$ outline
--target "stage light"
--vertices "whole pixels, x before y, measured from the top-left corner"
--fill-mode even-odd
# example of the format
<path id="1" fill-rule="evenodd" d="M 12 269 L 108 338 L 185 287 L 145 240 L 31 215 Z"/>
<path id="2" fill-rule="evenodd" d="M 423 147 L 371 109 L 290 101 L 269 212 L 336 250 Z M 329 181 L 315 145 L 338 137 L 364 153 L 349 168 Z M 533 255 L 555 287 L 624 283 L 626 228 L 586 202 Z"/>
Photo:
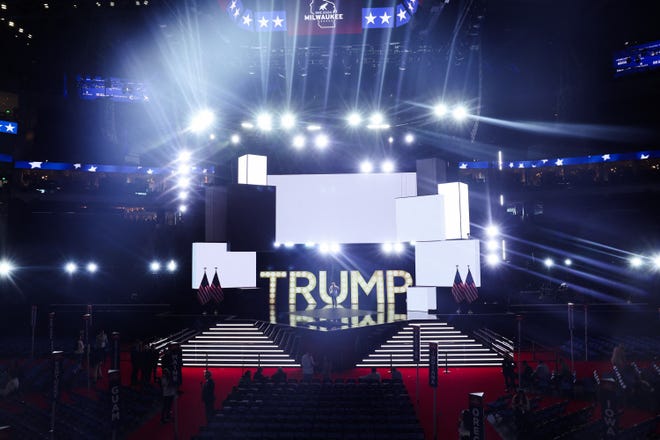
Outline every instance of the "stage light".
<path id="1" fill-rule="evenodd" d="M 315 141 L 315 146 L 320 149 L 325 149 L 329 144 L 329 138 L 324 134 L 320 134 L 316 136 Z"/>
<path id="2" fill-rule="evenodd" d="M 310 124 L 307 126 L 307 130 L 311 132 L 316 131 L 320 131 L 322 127 L 320 125 L 316 124 Z"/>
<path id="3" fill-rule="evenodd" d="M 305 245 L 306 248 L 311 248 L 315 247 L 315 243 L 313 242 L 306 242 Z"/>
<path id="4" fill-rule="evenodd" d="M 394 138 L 391 136 L 389 138 L 388 136 L 388 141 L 391 145 L 394 141 Z"/>
<path id="5" fill-rule="evenodd" d="M 642 266 L 643 265 L 643 261 L 639 256 L 635 256 L 630 258 L 629 262 L 632 268 L 638 268 Z"/>
<path id="6" fill-rule="evenodd" d="M 178 196 L 180 200 L 187 200 L 189 195 L 190 194 L 186 191 L 180 191 Z"/>
<path id="7" fill-rule="evenodd" d="M 404 249 L 404 247 L 402 243 L 398 242 L 393 244 L 393 249 L 395 253 L 401 253 Z"/>
<path id="8" fill-rule="evenodd" d="M 257 115 L 256 121 L 256 125 L 259 130 L 266 131 L 270 131 L 272 128 L 272 117 L 270 114 L 266 113 L 259 113 L 261 114 Z"/>
<path id="9" fill-rule="evenodd" d="M 393 249 L 393 245 L 390 243 L 383 243 L 381 246 L 382 251 L 387 254 L 388 254 L 392 253 Z"/>
<path id="10" fill-rule="evenodd" d="M 362 121 L 362 118 L 360 114 L 356 112 L 353 112 L 348 115 L 347 120 L 348 125 L 352 127 L 356 127 L 360 125 Z"/>
<path id="11" fill-rule="evenodd" d="M 254 128 L 254 124 L 253 124 L 250 122 L 249 122 L 246 121 L 241 123 L 241 127 L 245 129 L 252 129 Z"/>
<path id="12" fill-rule="evenodd" d="M 379 126 L 383 124 L 384 124 L 384 116 L 380 113 L 375 113 L 371 115 L 370 120 L 370 124 L 374 126 Z"/>
<path id="13" fill-rule="evenodd" d="M 77 265 L 73 262 L 69 262 L 65 264 L 64 269 L 68 274 L 72 274 L 76 272 L 77 270 Z"/>
<path id="14" fill-rule="evenodd" d="M 294 243 L 292 242 L 285 242 L 284 245 L 285 248 L 292 248 L 294 247 Z"/>
<path id="15" fill-rule="evenodd" d="M 180 151 L 177 157 L 177 162 L 184 163 L 186 163 L 190 161 L 192 157 L 192 153 L 190 151 L 184 150 Z"/>
<path id="16" fill-rule="evenodd" d="M 566 258 L 564 261 L 564 264 L 567 266 L 572 266 L 572 260 L 570 258 Z"/>
<path id="17" fill-rule="evenodd" d="M 490 225 L 485 228 L 486 236 L 492 238 L 497 237 L 500 233 L 499 228 L 495 225 Z"/>
<path id="18" fill-rule="evenodd" d="M 160 271 L 161 267 L 161 266 L 160 262 L 156 261 L 152 261 L 149 266 L 149 268 L 152 273 L 156 273 Z"/>
<path id="19" fill-rule="evenodd" d="M 98 266 L 96 263 L 92 262 L 91 262 L 86 265 L 87 272 L 92 273 L 92 274 L 97 272 L 98 270 Z"/>
<path id="20" fill-rule="evenodd" d="M 381 171 L 385 173 L 390 173 L 394 171 L 395 167 L 393 162 L 389 160 L 387 160 L 383 162 L 381 166 Z"/>
<path id="21" fill-rule="evenodd" d="M 306 142 L 306 138 L 302 135 L 297 135 L 293 137 L 292 143 L 293 147 L 297 149 L 303 149 L 305 146 Z"/>
<path id="22" fill-rule="evenodd" d="M 279 242 L 274 242 L 273 245 L 274 248 L 279 248 L 281 245 L 281 243 Z"/>
<path id="23" fill-rule="evenodd" d="M 491 254 L 487 254 L 486 259 L 487 264 L 491 266 L 494 266 L 500 263 L 501 260 L 500 259 L 498 255 L 493 253 L 489 253 Z"/>
<path id="24" fill-rule="evenodd" d="M 409 133 L 407 133 L 404 137 L 404 142 L 407 144 L 411 144 L 414 142 L 415 138 L 413 134 Z"/>
<path id="25" fill-rule="evenodd" d="M 339 253 L 341 249 L 341 246 L 337 243 L 331 243 L 330 246 L 330 252 L 333 254 Z"/>
<path id="26" fill-rule="evenodd" d="M 209 140 L 214 140 L 216 139 L 216 135 L 213 133 L 212 132 L 209 136 Z"/>
<path id="27" fill-rule="evenodd" d="M 366 160 L 360 164 L 360 171 L 363 173 L 371 173 L 373 170 L 373 165 L 370 161 Z"/>
<path id="28" fill-rule="evenodd" d="M 448 112 L 448 108 L 445 104 L 441 103 L 440 103 L 435 106 L 434 105 L 433 111 L 436 116 L 441 118 L 445 116 Z"/>
<path id="29" fill-rule="evenodd" d="M 186 175 L 190 173 L 192 167 L 188 164 L 181 164 L 177 169 L 177 173 L 180 175 Z"/>
<path id="30" fill-rule="evenodd" d="M 296 120 L 295 116 L 291 113 L 285 113 L 285 114 L 281 116 L 280 123 L 281 127 L 286 130 L 288 130 L 294 127 L 295 125 Z"/>
<path id="31" fill-rule="evenodd" d="M 167 264 L 166 267 L 169 272 L 175 272 L 177 269 L 177 264 L 174 260 L 170 260 Z"/>
<path id="32" fill-rule="evenodd" d="M 553 259 L 549 258 L 547 258 L 544 260 L 544 264 L 547 268 L 551 268 L 554 264 L 554 263 Z"/>
<path id="33" fill-rule="evenodd" d="M 213 112 L 208 109 L 205 109 L 200 111 L 192 117 L 189 126 L 189 130 L 195 133 L 199 133 L 205 130 L 211 126 L 215 120 L 215 116 Z"/>
<path id="34" fill-rule="evenodd" d="M 652 260 L 653 264 L 655 269 L 660 269 L 660 254 L 656 255 L 652 258 Z"/>
<path id="35" fill-rule="evenodd" d="M 492 239 L 487 241 L 486 246 L 487 250 L 492 251 L 494 251 L 498 249 L 498 244 L 496 240 L 495 240 Z"/>
<path id="36" fill-rule="evenodd" d="M 499 199 L 500 206 L 504 206 L 504 195 L 502 194 L 500 194 Z"/>
<path id="37" fill-rule="evenodd" d="M 6 277 L 10 276 L 10 275 L 14 269 L 14 268 L 13 264 L 9 261 L 4 259 L 0 261 L 0 277 Z"/>
<path id="38" fill-rule="evenodd" d="M 180 213 L 184 213 L 187 212 L 188 208 L 187 205 L 181 204 L 178 209 Z"/>
<path id="39" fill-rule="evenodd" d="M 454 108 L 452 112 L 452 116 L 455 121 L 460 122 L 464 120 L 467 116 L 468 115 L 467 110 L 465 107 L 459 105 Z"/>
<path id="40" fill-rule="evenodd" d="M 320 253 L 325 254 L 326 254 L 330 252 L 330 245 L 326 243 L 321 243 L 319 247 L 319 249 Z"/>
<path id="41" fill-rule="evenodd" d="M 232 136 L 231 134 L 230 140 L 232 144 L 236 145 L 240 143 L 240 136 L 237 134 L 233 134 Z"/>

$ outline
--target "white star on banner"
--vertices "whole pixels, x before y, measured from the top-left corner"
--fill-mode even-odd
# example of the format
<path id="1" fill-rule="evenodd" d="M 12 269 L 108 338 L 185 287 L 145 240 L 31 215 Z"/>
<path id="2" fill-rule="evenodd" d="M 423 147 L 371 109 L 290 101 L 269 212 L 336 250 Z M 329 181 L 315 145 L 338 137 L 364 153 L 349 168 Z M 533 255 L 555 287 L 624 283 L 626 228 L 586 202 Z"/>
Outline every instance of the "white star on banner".
<path id="1" fill-rule="evenodd" d="M 604 162 L 605 161 L 606 161 L 611 159 L 610 154 L 605 154 L 601 156 Z"/>
<path id="2" fill-rule="evenodd" d="M 236 0 L 233 0 L 231 3 L 231 4 L 229 8 L 230 10 L 234 10 L 236 7 Z"/>
<path id="3" fill-rule="evenodd" d="M 91 172 L 96 172 L 97 170 L 97 166 L 93 166 L 93 165 L 89 167 L 88 171 Z"/>
<path id="4" fill-rule="evenodd" d="M 375 24 L 375 20 L 376 16 L 373 15 L 371 11 L 368 16 L 365 16 L 366 21 L 367 20 L 366 24 Z"/>
<path id="5" fill-rule="evenodd" d="M 268 22 L 269 20 L 264 17 L 266 16 L 262 16 L 260 20 L 258 20 L 260 27 L 260 28 L 264 28 L 268 26 Z"/>
<path id="6" fill-rule="evenodd" d="M 10 123 L 11 124 L 5 125 L 7 133 L 14 133 L 15 126 Z"/>
<path id="7" fill-rule="evenodd" d="M 238 8 L 236 8 L 233 14 L 234 17 L 238 17 L 240 13 L 240 9 Z"/>
<path id="8" fill-rule="evenodd" d="M 555 163 L 556 166 L 563 166 L 563 159 L 557 159 Z"/>
<path id="9" fill-rule="evenodd" d="M 73 163 L 74 169 L 79 169 L 81 168 L 81 164 L 79 163 L 75 163 L 74 165 Z"/>
<path id="10" fill-rule="evenodd" d="M 282 27 L 282 24 L 284 20 L 278 16 L 277 16 L 272 20 L 274 24 L 274 27 Z"/>
<path id="11" fill-rule="evenodd" d="M 649 158 L 651 156 L 648 154 L 643 154 L 643 152 L 640 156 L 641 161 L 642 160 L 645 160 Z"/>
<path id="12" fill-rule="evenodd" d="M 38 168 L 40 169 L 42 165 L 43 162 L 28 162 L 32 170 L 33 169 Z"/>
<path id="13" fill-rule="evenodd" d="M 467 169 L 467 165 L 468 167 L 467 163 L 462 163 L 459 165 L 459 169 Z"/>
<path id="14" fill-rule="evenodd" d="M 397 15 L 398 15 L 399 19 L 401 22 L 406 21 L 406 11 L 403 9 L 401 9 Z"/>
<path id="15" fill-rule="evenodd" d="M 243 20 L 243 24 L 247 26 L 250 26 L 252 21 L 253 21 L 252 17 L 248 14 L 242 17 Z"/>
<path id="16" fill-rule="evenodd" d="M 389 21 L 391 17 L 391 16 L 388 15 L 386 11 L 385 11 L 382 16 L 378 17 L 381 19 L 381 24 L 388 23 L 389 25 Z"/>
<path id="17" fill-rule="evenodd" d="M 521 162 L 518 166 L 518 168 L 524 168 L 524 164 L 522 163 Z"/>

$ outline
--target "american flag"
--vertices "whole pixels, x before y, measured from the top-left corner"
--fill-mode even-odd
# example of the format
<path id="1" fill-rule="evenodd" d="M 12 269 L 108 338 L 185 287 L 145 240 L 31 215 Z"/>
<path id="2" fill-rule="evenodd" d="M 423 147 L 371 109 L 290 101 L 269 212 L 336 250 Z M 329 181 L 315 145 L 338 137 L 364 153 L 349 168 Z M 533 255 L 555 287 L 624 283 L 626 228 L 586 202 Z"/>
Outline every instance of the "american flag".
<path id="1" fill-rule="evenodd" d="M 209 302 L 211 298 L 210 287 L 205 268 L 203 277 L 197 292 L 198 301 L 199 301 L 201 305 L 205 305 Z"/>
<path id="2" fill-rule="evenodd" d="M 216 267 L 214 276 L 211 285 L 207 288 L 210 295 L 211 299 L 217 303 L 221 302 L 224 298 L 223 290 L 220 284 L 217 268 Z"/>
<path id="3" fill-rule="evenodd" d="M 472 275 L 469 266 L 468 271 L 465 282 L 464 287 L 464 296 L 467 301 L 471 303 L 478 299 L 478 292 Z"/>
<path id="4" fill-rule="evenodd" d="M 457 266 L 454 281 L 452 287 L 451 292 L 456 302 L 459 303 L 465 299 L 464 289 L 464 285 Z"/>

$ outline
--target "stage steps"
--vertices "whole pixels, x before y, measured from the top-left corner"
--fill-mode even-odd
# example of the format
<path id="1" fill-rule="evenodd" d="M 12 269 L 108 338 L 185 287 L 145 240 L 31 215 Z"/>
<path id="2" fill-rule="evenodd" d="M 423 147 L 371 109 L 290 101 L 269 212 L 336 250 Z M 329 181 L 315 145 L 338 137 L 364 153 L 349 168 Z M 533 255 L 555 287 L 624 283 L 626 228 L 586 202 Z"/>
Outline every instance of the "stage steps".
<path id="1" fill-rule="evenodd" d="M 420 365 L 428 365 L 429 342 L 438 342 L 438 361 L 439 367 L 500 366 L 503 358 L 497 353 L 444 322 L 434 321 L 419 321 L 406 324 L 401 330 L 362 360 L 356 367 L 415 367 L 416 365 L 413 361 L 413 332 L 412 325 L 420 326 Z"/>
<path id="2" fill-rule="evenodd" d="M 184 366 L 221 367 L 279 367 L 299 367 L 300 365 L 262 331 L 256 322 L 248 321 L 228 321 L 217 323 L 206 331 L 202 332 L 182 345 L 182 357 Z"/>

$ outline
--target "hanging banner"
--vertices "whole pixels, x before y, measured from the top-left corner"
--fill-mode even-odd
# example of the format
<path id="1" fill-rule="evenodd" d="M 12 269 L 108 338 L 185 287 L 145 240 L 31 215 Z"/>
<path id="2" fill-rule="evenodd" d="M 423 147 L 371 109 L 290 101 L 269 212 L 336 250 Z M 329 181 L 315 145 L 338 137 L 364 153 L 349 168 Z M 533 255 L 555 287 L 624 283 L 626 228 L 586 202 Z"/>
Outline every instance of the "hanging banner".
<path id="1" fill-rule="evenodd" d="M 120 387 L 121 386 L 119 370 L 112 369 L 108 370 L 110 405 L 110 419 L 113 430 L 117 429 L 119 427 L 121 420 L 121 410 Z"/>
<path id="2" fill-rule="evenodd" d="M 421 334 L 421 330 L 419 326 L 412 325 L 413 335 L 413 362 L 417 364 L 420 362 L 420 348 Z"/>
<path id="3" fill-rule="evenodd" d="M 477 440 L 484 440 L 484 419 L 483 400 L 484 392 L 478 392 L 476 393 L 469 393 L 469 409 L 471 417 L 470 430 L 470 439 Z"/>
<path id="4" fill-rule="evenodd" d="M 605 378 L 601 380 L 600 387 L 601 416 L 604 423 L 604 439 L 616 439 L 618 436 L 618 420 L 619 400 L 617 394 L 617 386 L 615 380 L 611 378 Z"/>

